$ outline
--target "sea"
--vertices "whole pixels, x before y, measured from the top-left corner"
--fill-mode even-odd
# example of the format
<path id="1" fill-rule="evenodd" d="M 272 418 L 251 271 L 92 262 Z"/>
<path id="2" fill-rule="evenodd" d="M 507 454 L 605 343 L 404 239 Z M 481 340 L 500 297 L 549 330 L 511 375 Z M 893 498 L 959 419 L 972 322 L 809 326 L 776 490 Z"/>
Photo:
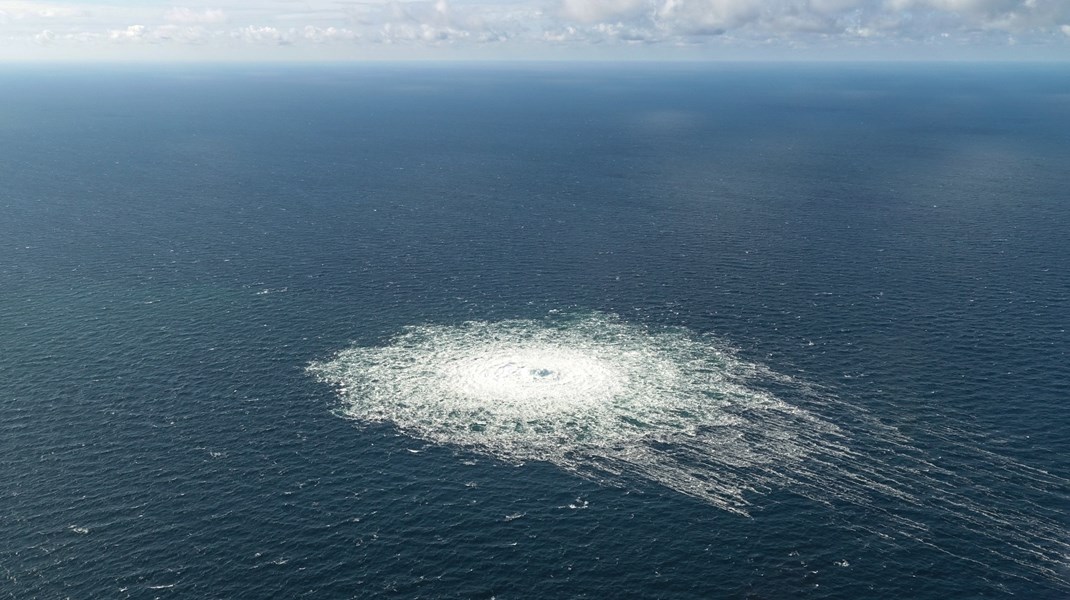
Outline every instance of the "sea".
<path id="1" fill-rule="evenodd" d="M 589 598 L 1053 599 L 1070 597 L 1070 76 L 1064 64 L 530 63 L 139 65 L 0 66 L 0 597 L 13 599 L 104 598 Z"/>

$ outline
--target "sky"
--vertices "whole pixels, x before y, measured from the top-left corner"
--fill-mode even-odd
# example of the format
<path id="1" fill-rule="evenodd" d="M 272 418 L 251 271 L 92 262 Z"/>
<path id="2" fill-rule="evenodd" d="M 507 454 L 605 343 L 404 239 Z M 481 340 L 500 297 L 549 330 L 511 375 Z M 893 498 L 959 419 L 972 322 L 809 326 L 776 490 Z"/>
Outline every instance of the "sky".
<path id="1" fill-rule="evenodd" d="M 1070 61 L 1070 0 L 337 0 L 216 0 L 176 4 L 152 0 L 0 0 L 0 62 L 27 61 L 348 61 L 379 60 L 979 60 Z"/>

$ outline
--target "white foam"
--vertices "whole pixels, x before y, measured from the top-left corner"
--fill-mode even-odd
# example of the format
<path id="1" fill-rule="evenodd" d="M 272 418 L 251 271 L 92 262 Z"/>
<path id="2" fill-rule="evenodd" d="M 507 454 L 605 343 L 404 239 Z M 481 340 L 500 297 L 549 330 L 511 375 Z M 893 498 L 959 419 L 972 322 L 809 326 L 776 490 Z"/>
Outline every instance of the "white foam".
<path id="1" fill-rule="evenodd" d="M 756 366 L 741 362 L 709 338 L 698 338 L 680 330 L 650 331 L 607 315 L 595 314 L 545 323 L 531 321 L 471 322 L 455 327 L 413 326 L 383 347 L 357 347 L 342 352 L 331 361 L 313 364 L 309 370 L 337 386 L 347 416 L 366 422 L 389 422 L 411 436 L 437 443 L 461 446 L 511 461 L 543 460 L 584 475 L 637 475 L 735 512 L 746 512 L 748 491 L 777 484 L 785 471 L 776 465 L 797 461 L 815 451 L 839 451 L 837 427 L 742 382 Z M 735 469 L 764 466 L 744 477 Z M 672 444 L 676 450 L 668 453 L 663 445 Z"/>
<path id="2" fill-rule="evenodd" d="M 990 487 L 989 481 L 1014 478 L 1023 490 L 1049 499 L 1067 488 L 1068 481 L 988 452 L 947 424 L 934 424 L 925 434 L 944 448 L 974 458 L 971 473 L 944 466 L 911 440 L 858 407 L 752 362 L 742 360 L 719 340 L 680 329 L 651 330 L 602 313 L 556 315 L 545 321 L 468 322 L 457 326 L 426 325 L 409 327 L 384 346 L 347 348 L 329 361 L 310 364 L 309 372 L 334 385 L 342 401 L 341 414 L 364 423 L 390 423 L 412 438 L 463 448 L 510 462 L 547 461 L 562 469 L 614 486 L 647 480 L 737 514 L 748 515 L 765 492 L 783 489 L 829 505 L 847 504 L 866 509 L 872 518 L 848 524 L 884 539 L 910 539 L 1010 575 L 1042 578 L 1067 586 L 1068 533 L 1060 521 L 1016 496 L 1018 490 Z M 960 554 L 931 540 L 929 523 L 956 522 L 962 534 L 988 539 L 988 546 Z M 770 393 L 770 384 L 791 394 L 791 403 Z M 851 440 L 855 434 L 865 441 L 857 448 Z"/>

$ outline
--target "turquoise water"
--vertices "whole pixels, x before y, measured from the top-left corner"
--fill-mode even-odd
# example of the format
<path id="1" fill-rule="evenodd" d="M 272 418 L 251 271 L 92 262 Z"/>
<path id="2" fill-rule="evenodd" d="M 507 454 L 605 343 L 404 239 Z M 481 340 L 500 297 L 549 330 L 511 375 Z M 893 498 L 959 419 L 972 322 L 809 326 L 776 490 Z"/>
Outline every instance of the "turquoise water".
<path id="1" fill-rule="evenodd" d="M 1059 68 L 925 67 L 389 67 L 267 67 L 63 70 L 6 67 L 0 74 L 0 549 L 0 593 L 12 598 L 498 597 L 837 598 L 1062 597 L 1068 592 L 1068 426 L 1070 277 L 1065 269 L 1070 225 L 1070 79 Z"/>

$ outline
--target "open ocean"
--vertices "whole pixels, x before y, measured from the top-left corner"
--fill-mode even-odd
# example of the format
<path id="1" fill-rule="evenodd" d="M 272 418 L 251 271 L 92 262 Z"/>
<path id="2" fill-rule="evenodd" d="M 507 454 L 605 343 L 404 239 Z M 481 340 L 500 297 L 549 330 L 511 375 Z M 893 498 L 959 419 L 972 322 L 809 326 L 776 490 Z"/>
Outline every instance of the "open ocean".
<path id="1" fill-rule="evenodd" d="M 63 67 L 5 66 L 0 70 L 0 598 L 827 598 L 831 599 L 1066 598 L 1070 591 L 1070 78 L 1066 65 L 576 65 Z"/>

